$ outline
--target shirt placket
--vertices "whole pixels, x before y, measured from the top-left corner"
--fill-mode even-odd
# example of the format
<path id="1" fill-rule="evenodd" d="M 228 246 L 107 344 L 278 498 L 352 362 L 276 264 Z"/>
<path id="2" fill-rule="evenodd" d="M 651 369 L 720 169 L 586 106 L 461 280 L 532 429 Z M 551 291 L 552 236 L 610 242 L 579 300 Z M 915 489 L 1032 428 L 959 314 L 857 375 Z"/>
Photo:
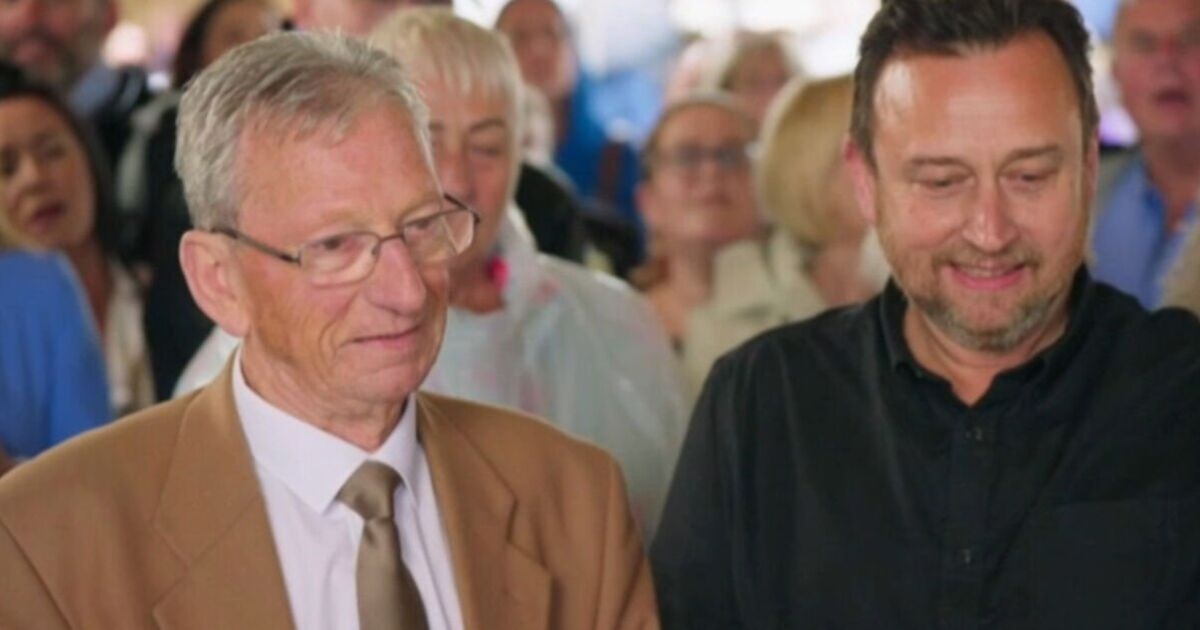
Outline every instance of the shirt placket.
<path id="1" fill-rule="evenodd" d="M 967 410 L 962 413 L 952 437 L 950 472 L 946 526 L 942 549 L 939 613 L 941 627 L 950 630 L 964 630 L 979 628 L 979 611 L 984 579 L 986 575 L 986 522 L 996 458 L 994 416 L 977 410 Z"/>

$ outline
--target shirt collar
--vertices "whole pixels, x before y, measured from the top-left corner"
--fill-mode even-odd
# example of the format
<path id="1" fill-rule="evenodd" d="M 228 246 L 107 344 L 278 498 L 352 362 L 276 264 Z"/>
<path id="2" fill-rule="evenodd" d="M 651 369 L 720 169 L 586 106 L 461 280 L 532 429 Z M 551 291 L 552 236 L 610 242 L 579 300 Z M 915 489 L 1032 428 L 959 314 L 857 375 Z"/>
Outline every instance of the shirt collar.
<path id="1" fill-rule="evenodd" d="M 287 488 L 317 513 L 324 514 L 332 505 L 340 489 L 354 472 L 367 460 L 379 461 L 395 469 L 409 488 L 417 478 L 421 452 L 416 430 L 415 404 L 412 395 L 406 400 L 399 423 L 377 451 L 369 453 L 275 407 L 250 388 L 243 376 L 240 347 L 236 354 L 233 375 L 233 389 L 235 405 L 256 463 L 281 481 Z"/>
<path id="2" fill-rule="evenodd" d="M 1086 268 L 1082 265 L 1074 276 L 1068 299 L 1068 319 L 1067 328 L 1059 339 L 1025 363 L 1006 371 L 997 377 L 995 385 L 1014 377 L 1024 382 L 1040 374 L 1050 375 L 1061 372 L 1070 362 L 1086 335 L 1094 318 L 1092 303 L 1094 299 L 1094 285 Z M 922 379 L 944 380 L 919 364 L 913 355 L 903 334 L 903 319 L 908 306 L 907 298 L 893 279 L 889 280 L 879 300 L 878 308 L 879 320 L 888 360 L 893 369 L 906 366 Z"/>
<path id="3" fill-rule="evenodd" d="M 71 89 L 69 99 L 73 110 L 84 118 L 93 116 L 117 90 L 120 83 L 120 75 L 116 70 L 102 63 L 97 63 L 82 76 Z"/>

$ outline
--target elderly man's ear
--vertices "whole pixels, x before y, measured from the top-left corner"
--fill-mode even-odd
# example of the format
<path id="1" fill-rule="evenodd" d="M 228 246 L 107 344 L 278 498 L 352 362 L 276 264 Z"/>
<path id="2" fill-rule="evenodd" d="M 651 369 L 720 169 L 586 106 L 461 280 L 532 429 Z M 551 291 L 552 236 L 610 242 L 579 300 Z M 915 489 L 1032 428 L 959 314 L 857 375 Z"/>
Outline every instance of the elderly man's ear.
<path id="1" fill-rule="evenodd" d="M 242 290 L 241 279 L 233 265 L 233 253 L 228 239 L 220 235 L 198 230 L 190 230 L 182 237 L 180 245 L 180 262 L 190 291 L 200 309 L 219 326 L 227 332 L 238 337 L 244 337 L 248 329 L 249 321 Z"/>

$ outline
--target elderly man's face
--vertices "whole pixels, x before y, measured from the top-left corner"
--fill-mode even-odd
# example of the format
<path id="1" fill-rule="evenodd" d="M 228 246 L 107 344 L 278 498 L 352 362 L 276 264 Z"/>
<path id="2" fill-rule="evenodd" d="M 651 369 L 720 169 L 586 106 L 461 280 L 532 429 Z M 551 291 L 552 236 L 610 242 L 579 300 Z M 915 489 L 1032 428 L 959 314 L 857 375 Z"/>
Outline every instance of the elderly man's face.
<path id="1" fill-rule="evenodd" d="M 659 132 L 656 146 L 651 156 L 651 176 L 638 189 L 639 206 L 655 240 L 670 251 L 693 250 L 698 253 L 709 252 L 727 244 L 752 235 L 762 226 L 753 186 L 752 166 L 746 152 L 752 132 L 747 121 L 722 106 L 700 104 L 673 113 Z"/>
<path id="2" fill-rule="evenodd" d="M 481 94 L 465 94 L 434 78 L 416 77 L 430 111 L 431 139 L 438 176 L 446 192 L 478 210 L 481 217 L 473 246 L 454 263 L 466 267 L 482 262 L 493 248 L 510 198 L 516 146 L 510 113 L 503 99 L 487 97 Z"/>
<path id="3" fill-rule="evenodd" d="M 569 95 L 574 88 L 577 78 L 577 68 L 570 42 L 568 28 L 557 8 L 548 0 L 517 0 L 505 9 L 496 27 L 509 38 L 525 81 L 536 88 L 552 100 L 559 100 Z"/>
<path id="4" fill-rule="evenodd" d="M 443 334 L 447 304 L 447 271 L 445 263 L 417 265 L 399 239 L 383 244 L 373 271 L 361 281 L 319 287 L 306 272 L 248 247 L 230 246 L 242 287 L 240 293 L 247 326 L 244 350 L 246 363 L 267 364 L 284 379 L 319 400 L 378 405 L 401 400 L 422 382 L 437 354 Z M 384 236 L 395 234 L 405 220 L 439 207 L 441 194 L 413 133 L 408 115 L 389 103 L 360 114 L 344 138 L 334 143 L 327 132 L 282 140 L 279 132 L 248 130 L 239 140 L 237 167 L 243 193 L 238 229 L 287 252 L 314 240 L 350 231 L 365 230 Z"/>
<path id="5" fill-rule="evenodd" d="M 115 20 L 113 5 L 105 0 L 8 0 L 0 3 L 0 57 L 23 68 L 40 79 L 67 91 L 97 61 L 102 41 Z"/>
<path id="6" fill-rule="evenodd" d="M 1200 133 L 1200 3 L 1193 0 L 1139 0 L 1121 9 L 1114 35 L 1114 76 L 1120 87 L 1124 104 L 1137 125 L 1141 134 L 1148 139 L 1168 139 L 1191 136 Z"/>
<path id="7" fill-rule="evenodd" d="M 1065 60 L 1047 35 L 1023 35 L 995 50 L 971 51 L 960 56 L 916 55 L 896 57 L 885 65 L 876 88 L 874 147 L 877 171 L 872 172 L 860 152 L 852 159 L 860 203 L 876 221 L 882 243 L 897 280 L 925 320 L 962 346 L 991 353 L 1009 350 L 1060 318 L 1074 272 L 1080 266 L 1097 157 L 1094 141 L 1083 142 L 1079 105 Z"/>

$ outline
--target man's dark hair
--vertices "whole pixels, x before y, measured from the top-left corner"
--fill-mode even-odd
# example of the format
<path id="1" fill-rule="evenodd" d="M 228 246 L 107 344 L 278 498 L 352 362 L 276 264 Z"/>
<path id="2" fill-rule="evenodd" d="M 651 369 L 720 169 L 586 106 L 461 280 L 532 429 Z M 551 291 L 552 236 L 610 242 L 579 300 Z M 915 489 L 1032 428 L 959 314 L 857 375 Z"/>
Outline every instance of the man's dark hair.
<path id="1" fill-rule="evenodd" d="M 872 19 L 860 41 L 859 60 L 854 73 L 855 90 L 851 123 L 851 135 L 870 163 L 874 165 L 873 146 L 874 93 L 881 72 L 887 61 L 900 54 L 925 54 L 957 56 L 969 51 L 999 47 L 1022 35 L 1040 32 L 1048 36 L 1062 54 L 1071 75 L 1078 98 L 1085 143 L 1089 143 L 1097 130 L 1099 115 L 1093 92 L 1091 66 L 1088 58 L 1089 37 L 1078 11 L 1065 0 L 883 0 L 882 7 Z"/>

